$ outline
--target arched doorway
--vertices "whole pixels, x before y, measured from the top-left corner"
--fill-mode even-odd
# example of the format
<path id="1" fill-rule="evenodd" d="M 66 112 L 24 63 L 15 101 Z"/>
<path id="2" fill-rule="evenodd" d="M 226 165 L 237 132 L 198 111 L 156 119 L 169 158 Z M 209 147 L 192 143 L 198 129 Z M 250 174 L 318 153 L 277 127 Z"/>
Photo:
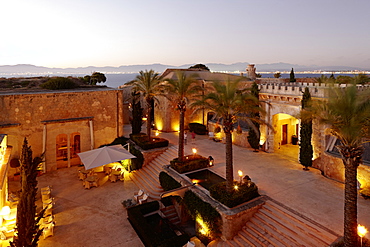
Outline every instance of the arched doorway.
<path id="1" fill-rule="evenodd" d="M 299 120 L 291 115 L 283 113 L 278 113 L 273 116 L 274 140 L 274 152 L 275 152 L 290 156 L 296 160 L 297 158 L 298 160 L 299 144 L 298 146 L 299 138 Z"/>

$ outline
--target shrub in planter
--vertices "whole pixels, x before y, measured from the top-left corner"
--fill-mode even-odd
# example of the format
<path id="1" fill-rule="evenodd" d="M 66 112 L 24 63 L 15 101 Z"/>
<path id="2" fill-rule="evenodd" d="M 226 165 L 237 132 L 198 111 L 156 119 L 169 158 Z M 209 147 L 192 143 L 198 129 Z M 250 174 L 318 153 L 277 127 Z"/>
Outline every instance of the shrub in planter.
<path id="1" fill-rule="evenodd" d="M 251 200 L 259 196 L 258 189 L 258 187 L 253 182 L 245 183 L 241 184 L 237 182 L 234 182 L 234 185 L 239 187 L 238 188 L 233 190 L 231 194 L 226 191 L 226 182 L 223 182 L 218 184 L 211 186 L 210 190 L 210 194 L 212 197 L 220 202 L 230 208 L 234 207 L 243 203 Z"/>
<path id="2" fill-rule="evenodd" d="M 178 182 L 173 178 L 165 172 L 161 171 L 163 172 L 160 172 L 159 177 L 160 184 L 165 191 L 176 189 L 181 187 L 181 184 Z"/>
<path id="3" fill-rule="evenodd" d="M 175 170 L 180 173 L 183 173 L 208 167 L 209 165 L 209 160 L 201 155 L 196 154 L 194 155 L 189 155 L 184 157 L 184 161 L 182 162 L 178 160 L 178 158 L 173 159 L 170 163 L 171 167 Z"/>
<path id="4" fill-rule="evenodd" d="M 163 147 L 167 147 L 169 143 L 168 140 L 164 139 L 165 138 L 152 137 L 150 141 L 148 141 L 147 135 L 142 133 L 138 134 L 130 134 L 130 137 L 132 141 L 133 141 L 144 150 L 146 150 L 158 148 Z"/>
<path id="5" fill-rule="evenodd" d="M 189 130 L 190 132 L 194 131 L 196 134 L 201 135 L 206 135 L 208 132 L 206 126 L 202 124 L 198 123 L 189 123 Z"/>

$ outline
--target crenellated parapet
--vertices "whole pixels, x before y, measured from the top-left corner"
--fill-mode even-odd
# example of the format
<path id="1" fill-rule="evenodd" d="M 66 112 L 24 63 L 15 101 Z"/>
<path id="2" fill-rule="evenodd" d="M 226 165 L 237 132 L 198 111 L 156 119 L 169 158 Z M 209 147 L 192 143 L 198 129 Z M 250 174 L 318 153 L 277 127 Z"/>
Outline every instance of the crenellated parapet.
<path id="1" fill-rule="evenodd" d="M 295 102 L 301 99 L 304 90 L 307 86 L 310 92 L 312 98 L 327 98 L 330 91 L 332 87 L 342 88 L 347 87 L 347 84 L 337 84 L 331 85 L 333 84 L 313 83 L 268 83 L 266 84 L 259 84 L 260 94 L 263 94 L 265 98 L 279 99 L 285 101 L 287 98 L 292 99 L 288 101 Z M 358 90 L 366 90 L 370 89 L 370 85 L 357 85 Z"/>

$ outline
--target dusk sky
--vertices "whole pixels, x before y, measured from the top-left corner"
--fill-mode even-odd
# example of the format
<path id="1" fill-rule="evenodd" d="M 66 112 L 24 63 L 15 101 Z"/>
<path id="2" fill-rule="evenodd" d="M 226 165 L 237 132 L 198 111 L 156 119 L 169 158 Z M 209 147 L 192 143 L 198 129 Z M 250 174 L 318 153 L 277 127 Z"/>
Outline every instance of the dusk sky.
<path id="1" fill-rule="evenodd" d="M 225 63 L 248 62 L 257 64 L 282 62 L 303 65 L 340 65 L 370 69 L 370 0 L 228 0 L 109 0 L 2 0 L 0 4 L 1 13 L 0 18 L 0 65 L 30 64 L 51 67 L 117 66 L 124 65 L 159 63 L 178 66 L 183 64 L 208 63 Z"/>

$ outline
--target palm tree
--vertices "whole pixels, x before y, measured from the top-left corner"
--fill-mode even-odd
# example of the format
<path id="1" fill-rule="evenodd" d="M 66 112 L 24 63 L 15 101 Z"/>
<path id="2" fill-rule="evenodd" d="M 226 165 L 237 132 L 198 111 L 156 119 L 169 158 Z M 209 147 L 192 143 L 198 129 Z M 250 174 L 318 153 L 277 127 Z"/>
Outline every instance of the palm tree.
<path id="1" fill-rule="evenodd" d="M 233 161 L 232 138 L 233 125 L 239 117 L 245 120 L 253 127 L 252 118 L 247 116 L 246 113 L 254 113 L 262 111 L 258 104 L 258 100 L 244 89 L 241 90 L 240 80 L 222 82 L 216 81 L 212 83 L 213 90 L 205 95 L 203 99 L 198 100 L 191 104 L 191 107 L 199 110 L 204 108 L 215 112 L 218 117 L 222 118 L 223 129 L 226 137 L 226 188 L 228 192 L 231 192 L 233 187 Z M 261 119 L 253 119 L 254 121 L 261 122 Z"/>
<path id="2" fill-rule="evenodd" d="M 145 99 L 147 106 L 148 117 L 147 118 L 147 133 L 148 141 L 152 140 L 151 139 L 151 133 L 152 113 L 151 115 L 152 109 L 152 104 L 157 94 L 157 91 L 160 80 L 159 74 L 154 72 L 153 70 L 148 70 L 150 71 L 145 70 L 145 72 L 141 70 L 134 80 L 126 84 L 128 85 L 132 85 L 134 86 L 133 90 L 137 92 L 140 92 Z"/>
<path id="3" fill-rule="evenodd" d="M 187 76 L 183 71 L 177 71 L 176 74 L 177 80 L 170 79 L 166 79 L 165 91 L 169 93 L 168 97 L 172 99 L 173 101 L 177 103 L 177 108 L 179 111 L 179 129 L 180 131 L 179 136 L 179 140 L 178 157 L 179 161 L 183 161 L 184 153 L 184 123 L 186 108 L 189 102 L 189 98 L 197 92 L 203 89 L 200 87 L 202 86 L 196 85 L 196 75 L 194 74 Z"/>
<path id="4" fill-rule="evenodd" d="M 370 119 L 370 94 L 369 90 L 365 91 L 359 91 L 355 82 L 344 88 L 338 87 L 330 88 L 330 94 L 327 101 L 316 102 L 316 104 L 313 108 L 313 112 L 322 124 L 327 124 L 330 128 L 331 134 L 339 139 L 341 143 L 337 147 L 341 155 L 345 170 L 345 184 L 344 225 L 344 242 L 347 247 L 357 246 L 358 242 L 357 229 L 357 168 L 362 161 L 362 157 L 364 150 L 362 145 L 365 137 L 369 137 Z"/>

